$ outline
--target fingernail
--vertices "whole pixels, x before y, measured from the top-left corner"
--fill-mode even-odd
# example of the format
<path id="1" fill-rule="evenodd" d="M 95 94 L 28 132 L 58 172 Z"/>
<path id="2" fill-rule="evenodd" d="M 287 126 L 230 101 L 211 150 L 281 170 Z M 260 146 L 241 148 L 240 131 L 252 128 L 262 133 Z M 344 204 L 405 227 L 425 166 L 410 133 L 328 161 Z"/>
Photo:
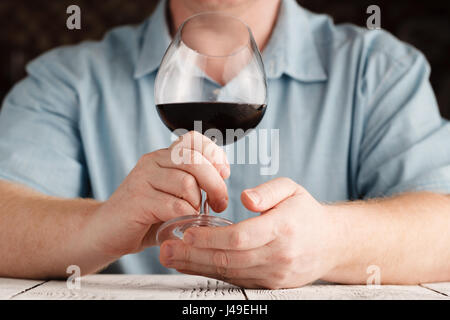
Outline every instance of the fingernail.
<path id="1" fill-rule="evenodd" d="M 261 203 L 261 199 L 259 195 L 259 194 L 253 191 L 246 191 L 247 196 L 249 197 L 252 202 L 256 205 L 259 205 L 260 201 Z"/>
<path id="2" fill-rule="evenodd" d="M 220 172 L 220 176 L 221 175 L 223 179 L 227 179 L 230 175 L 230 169 L 226 166 L 222 168 Z"/>
<path id="3" fill-rule="evenodd" d="M 192 233 L 185 233 L 183 236 L 183 240 L 185 244 L 189 245 L 193 245 L 194 241 L 194 235 L 193 237 Z"/>
<path id="4" fill-rule="evenodd" d="M 166 245 L 163 251 L 163 256 L 167 259 L 168 259 L 172 258 L 173 254 L 173 249 L 170 245 Z"/>

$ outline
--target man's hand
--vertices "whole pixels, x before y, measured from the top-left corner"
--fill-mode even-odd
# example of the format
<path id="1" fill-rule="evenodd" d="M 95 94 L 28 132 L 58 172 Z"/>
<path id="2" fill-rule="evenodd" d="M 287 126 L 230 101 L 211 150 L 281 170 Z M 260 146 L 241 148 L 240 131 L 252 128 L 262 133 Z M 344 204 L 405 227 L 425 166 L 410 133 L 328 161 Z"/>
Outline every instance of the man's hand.
<path id="1" fill-rule="evenodd" d="M 90 244 L 100 254 L 117 258 L 125 254 L 137 252 L 149 246 L 156 244 L 155 239 L 156 230 L 162 222 L 181 216 L 198 214 L 201 203 L 201 197 L 200 188 L 206 191 L 211 208 L 216 212 L 220 212 L 226 209 L 228 200 L 227 188 L 224 180 L 230 176 L 230 169 L 224 151 L 207 138 L 196 132 L 190 132 L 182 137 L 169 148 L 156 151 L 143 156 L 135 167 L 108 201 L 102 204 L 94 214 L 88 224 L 86 239 L 86 243 Z"/>
<path id="2" fill-rule="evenodd" d="M 183 240 L 172 240 L 162 243 L 160 259 L 162 264 L 186 274 L 201 275 L 226 281 L 239 286 L 249 288 L 268 288 L 273 289 L 298 287 L 319 279 L 339 264 L 340 253 L 343 249 L 341 232 L 337 227 L 328 206 L 320 204 L 303 188 L 288 178 L 279 178 L 242 193 L 241 199 L 246 208 L 255 212 L 262 212 L 260 216 L 252 218 L 231 226 L 216 228 L 192 228 L 186 231 Z"/>

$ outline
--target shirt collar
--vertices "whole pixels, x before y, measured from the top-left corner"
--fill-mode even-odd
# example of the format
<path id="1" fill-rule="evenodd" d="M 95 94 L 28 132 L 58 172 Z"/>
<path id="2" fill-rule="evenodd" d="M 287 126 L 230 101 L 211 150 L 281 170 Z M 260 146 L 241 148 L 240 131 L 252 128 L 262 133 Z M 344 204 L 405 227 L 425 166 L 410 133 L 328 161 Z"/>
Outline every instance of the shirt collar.
<path id="1" fill-rule="evenodd" d="M 170 45 L 171 39 L 166 13 L 167 5 L 167 0 L 161 0 L 150 18 L 145 22 L 144 29 L 143 42 L 139 53 L 134 75 L 135 78 L 139 78 L 144 76 L 157 70 L 160 64 L 168 46 Z"/>
<path id="2" fill-rule="evenodd" d="M 309 18 L 305 10 L 300 7 L 294 0 L 282 0 L 278 20 L 270 39 L 262 55 L 268 79 L 280 78 L 284 73 L 297 80 L 306 82 L 327 80 L 327 77 L 318 53 L 309 22 Z M 134 75 L 137 79 L 157 70 L 171 40 L 166 13 L 166 0 L 161 0 L 155 11 L 147 21 L 144 27 L 144 37 Z"/>
<path id="3" fill-rule="evenodd" d="M 294 0 L 283 0 L 280 7 L 278 20 L 270 39 L 263 53 L 263 60 L 268 78 L 278 78 L 284 73 L 293 78 L 300 81 L 322 81 L 328 79 L 320 59 L 311 29 L 308 15 L 305 10 L 298 5 Z"/>

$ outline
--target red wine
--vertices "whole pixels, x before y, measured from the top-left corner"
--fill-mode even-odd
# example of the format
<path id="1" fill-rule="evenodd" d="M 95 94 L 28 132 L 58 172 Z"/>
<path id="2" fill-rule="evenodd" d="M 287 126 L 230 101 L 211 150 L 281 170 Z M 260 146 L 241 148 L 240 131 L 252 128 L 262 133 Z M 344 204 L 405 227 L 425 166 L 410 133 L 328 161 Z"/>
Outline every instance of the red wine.
<path id="1" fill-rule="evenodd" d="M 187 103 L 182 103 L 160 104 L 156 106 L 160 117 L 166 126 L 172 131 L 179 129 L 185 129 L 189 131 L 194 130 L 194 121 L 202 121 L 202 135 L 209 129 L 218 129 L 221 133 L 225 144 L 231 143 L 237 140 L 243 136 L 236 135 L 233 141 L 226 141 L 226 130 L 231 129 L 235 130 L 240 129 L 244 131 L 255 128 L 259 124 L 265 113 L 266 109 L 266 105 L 235 103 L 209 102 L 192 102 Z M 219 139 L 217 143 L 221 144 Z"/>

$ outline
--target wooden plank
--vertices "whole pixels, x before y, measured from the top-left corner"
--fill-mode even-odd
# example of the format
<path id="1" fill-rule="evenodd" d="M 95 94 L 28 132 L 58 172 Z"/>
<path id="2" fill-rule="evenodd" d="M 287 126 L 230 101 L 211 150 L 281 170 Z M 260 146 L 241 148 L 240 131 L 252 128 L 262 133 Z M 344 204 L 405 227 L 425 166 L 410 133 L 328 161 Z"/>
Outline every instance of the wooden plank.
<path id="1" fill-rule="evenodd" d="M 92 275 L 81 278 L 81 289 L 68 289 L 64 281 L 50 281 L 36 288 L 18 296 L 14 299 L 47 300 L 92 300 L 113 299 L 130 300 L 138 299 L 159 300 L 190 300 L 215 299 L 244 300 L 245 297 L 241 289 L 217 280 L 194 276 L 180 275 Z"/>
<path id="2" fill-rule="evenodd" d="M 434 283 L 422 284 L 423 287 L 426 288 L 433 290 L 445 296 L 450 297 L 450 282 L 446 282 L 444 283 Z"/>
<path id="3" fill-rule="evenodd" d="M 446 297 L 430 290 L 417 286 L 396 286 L 386 285 L 378 287 L 370 287 L 363 285 L 353 285 L 315 284 L 296 289 L 276 290 L 250 290 L 246 289 L 245 292 L 249 300 L 266 300 L 277 299 L 300 300 L 390 300 L 402 300 L 407 299 L 420 300 L 424 299 L 428 300 L 441 299 L 446 299 Z"/>
<path id="4" fill-rule="evenodd" d="M 0 278 L 0 300 L 5 300 L 10 299 L 15 296 L 40 284 L 44 283 L 44 281 L 25 280 L 17 279 Z"/>

